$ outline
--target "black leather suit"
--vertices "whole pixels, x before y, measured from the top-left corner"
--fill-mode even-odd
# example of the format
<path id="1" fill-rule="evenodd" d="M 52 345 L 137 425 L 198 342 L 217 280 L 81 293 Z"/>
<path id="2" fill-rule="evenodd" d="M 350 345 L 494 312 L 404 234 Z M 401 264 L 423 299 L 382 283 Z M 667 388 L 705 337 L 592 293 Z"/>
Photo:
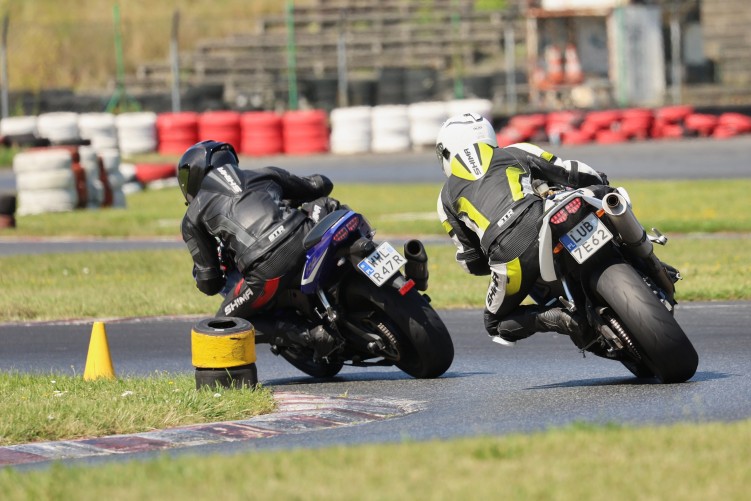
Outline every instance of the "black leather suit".
<path id="1" fill-rule="evenodd" d="M 202 182 L 200 189 L 188 207 L 182 222 L 182 235 L 194 261 L 194 275 L 198 289 L 209 296 L 222 292 L 227 294 L 217 316 L 249 317 L 268 305 L 278 291 L 295 285 L 293 281 L 302 267 L 305 255 L 302 245 L 304 236 L 314 223 L 304 210 L 298 208 L 300 204 L 316 200 L 324 209 L 312 211 L 316 216 L 325 215 L 329 206 L 337 201 L 325 198 L 332 190 L 332 182 L 321 176 L 299 177 L 275 166 L 254 170 L 242 170 L 229 165 L 211 169 Z M 236 277 L 227 281 L 231 270 L 237 270 Z"/>

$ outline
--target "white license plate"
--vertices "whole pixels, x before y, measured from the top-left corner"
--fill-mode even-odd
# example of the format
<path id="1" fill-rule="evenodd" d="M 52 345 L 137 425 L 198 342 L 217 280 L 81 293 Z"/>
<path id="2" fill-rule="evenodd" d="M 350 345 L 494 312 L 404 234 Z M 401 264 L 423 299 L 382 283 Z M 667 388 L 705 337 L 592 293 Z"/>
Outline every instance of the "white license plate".
<path id="1" fill-rule="evenodd" d="M 372 281 L 379 287 L 384 283 L 400 269 L 406 263 L 406 259 L 387 242 L 383 242 L 373 253 L 358 263 L 358 268 Z"/>
<path id="2" fill-rule="evenodd" d="M 613 238 L 612 234 L 605 225 L 592 213 L 565 235 L 559 239 L 577 262 L 581 264 L 593 255 L 600 248 Z"/>

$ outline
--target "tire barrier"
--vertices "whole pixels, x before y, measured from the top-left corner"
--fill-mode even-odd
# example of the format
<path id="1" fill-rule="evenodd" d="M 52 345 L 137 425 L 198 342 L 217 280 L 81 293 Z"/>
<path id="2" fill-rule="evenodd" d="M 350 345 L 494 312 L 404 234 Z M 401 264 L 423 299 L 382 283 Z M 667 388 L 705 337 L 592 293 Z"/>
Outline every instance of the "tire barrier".
<path id="1" fill-rule="evenodd" d="M 492 121 L 492 102 L 487 99 L 462 99 L 371 106 L 367 105 L 332 109 L 329 114 L 322 109 L 277 113 L 268 111 L 238 112 L 226 111 L 171 113 L 157 114 L 149 112 L 114 114 L 53 112 L 37 116 L 8 117 L 0 121 L 1 144 L 35 148 L 43 146 L 74 147 L 89 144 L 97 153 L 118 148 L 121 156 L 157 152 L 167 155 L 179 155 L 197 141 L 209 138 L 230 143 L 243 155 L 260 156 L 333 152 L 339 154 L 372 152 L 383 153 L 432 148 L 440 125 L 450 116 L 466 112 L 479 113 Z M 714 114 L 698 112 L 691 106 L 681 105 L 651 109 L 643 108 L 585 111 L 577 110 L 514 115 L 496 134 L 500 146 L 524 141 L 571 145 L 593 143 L 607 144 L 628 141 L 679 139 L 685 137 L 708 137 L 723 139 L 751 133 L 751 117 L 737 112 Z M 145 184 L 173 177 L 172 166 L 146 164 L 138 168 L 138 183 Z M 87 199 L 86 205 L 101 206 L 101 202 L 88 200 L 81 191 L 82 174 L 75 160 L 72 167 L 78 192 L 77 200 Z M 111 185 L 118 184 L 121 173 L 127 180 L 134 177 L 114 170 L 106 176 L 116 176 Z M 384 74 L 403 75 L 403 70 L 392 72 L 387 67 Z M 54 175 L 46 183 L 59 184 Z M 27 182 L 45 185 L 39 178 Z M 18 203 L 26 211 L 26 203 Z"/>
<path id="2" fill-rule="evenodd" d="M 21 152 L 14 156 L 13 169 L 16 178 L 18 203 L 17 214 L 21 216 L 39 214 L 49 212 L 62 212 L 71 211 L 78 205 L 79 199 L 72 167 L 72 157 L 69 151 L 62 149 L 51 149 L 47 150 Z"/>
<path id="3" fill-rule="evenodd" d="M 372 108 L 368 106 L 360 106 L 356 107 L 340 108 L 333 109 L 330 115 L 331 128 L 330 147 L 332 153 L 345 154 L 362 153 L 369 152 L 371 148 L 372 128 Z"/>
<path id="4" fill-rule="evenodd" d="M 125 208 L 127 205 L 124 187 L 126 180 L 120 169 L 121 158 L 119 149 L 114 148 L 98 150 L 99 162 L 103 171 L 103 175 L 109 185 L 112 195 L 112 201 L 111 206 L 115 208 Z"/>
<path id="5" fill-rule="evenodd" d="M 19 116 L 17 117 L 7 117 L 0 120 L 0 134 L 3 143 L 7 146 L 15 145 L 23 147 L 39 145 L 40 139 L 37 133 L 37 116 Z"/>
<path id="6" fill-rule="evenodd" d="M 388 153 L 408 151 L 411 147 L 410 132 L 410 122 L 407 105 L 382 105 L 373 107 L 371 115 L 372 121 L 372 134 L 371 151 L 379 153 Z"/>
<path id="7" fill-rule="evenodd" d="M 179 113 L 163 113 L 158 115 L 156 123 L 157 136 L 158 140 L 158 152 L 162 154 L 176 154 L 180 155 L 193 145 L 198 142 L 198 114 L 191 112 L 183 112 Z"/>
<path id="8" fill-rule="evenodd" d="M 49 140 L 51 144 L 56 145 L 80 144 L 81 139 L 78 126 L 78 114 L 74 112 L 51 112 L 38 115 L 37 126 L 37 132 L 40 137 Z"/>
<path id="9" fill-rule="evenodd" d="M 118 133 L 116 123 L 115 115 L 111 113 L 83 113 L 78 116 L 78 126 L 80 135 L 83 140 L 87 140 L 94 149 L 98 151 L 107 149 L 118 148 Z"/>
<path id="10" fill-rule="evenodd" d="M 256 156 L 276 155 L 282 153 L 284 149 L 284 145 L 282 131 L 282 116 L 274 112 L 259 111 L 257 112 L 246 112 L 242 114 L 240 119 L 241 127 L 240 153 L 245 155 Z"/>
<path id="11" fill-rule="evenodd" d="M 739 113 L 727 112 L 719 115 L 717 124 L 712 135 L 716 138 L 727 138 L 742 134 L 751 133 L 751 117 Z"/>
<path id="12" fill-rule="evenodd" d="M 199 114 L 198 123 L 198 141 L 208 140 L 212 140 L 229 143 L 238 151 L 241 145 L 240 113 L 232 111 L 210 111 Z"/>
<path id="13" fill-rule="evenodd" d="M 15 193 L 0 193 L 0 228 L 12 228 L 16 227 L 16 222 L 15 218 L 17 198 Z"/>
<path id="14" fill-rule="evenodd" d="M 134 176 L 137 181 L 143 185 L 146 185 L 157 181 L 176 177 L 176 165 L 171 163 L 138 163 L 134 165 Z"/>
<path id="15" fill-rule="evenodd" d="M 219 386 L 239 388 L 255 388 L 258 382 L 256 365 L 255 338 L 255 330 L 249 321 L 240 318 L 222 317 L 201 320 L 192 328 L 191 339 L 192 363 L 195 368 L 196 388 Z"/>
<path id="16" fill-rule="evenodd" d="M 89 190 L 89 194 L 87 207 L 92 208 L 113 206 L 114 200 L 114 193 L 108 176 L 105 170 L 102 159 L 95 149 L 90 146 L 80 146 L 78 150 L 80 164 L 86 175 L 86 183 Z"/>
<path id="17" fill-rule="evenodd" d="M 410 138 L 413 149 L 418 150 L 428 148 L 434 148 L 437 135 L 444 121 L 449 118 L 449 111 L 446 103 L 441 101 L 429 102 L 415 103 L 408 106 L 408 114 L 410 121 Z"/>
<path id="18" fill-rule="evenodd" d="M 155 113 L 149 112 L 130 112 L 121 114 L 116 116 L 116 123 L 118 135 L 118 142 L 122 155 L 128 155 L 133 154 L 148 153 L 156 151 L 157 147 L 156 121 L 157 117 Z"/>
<path id="19" fill-rule="evenodd" d="M 328 119 L 324 110 L 307 110 L 303 111 L 288 111 L 282 115 L 282 127 L 285 153 L 295 155 L 313 153 L 321 153 L 329 151 L 329 140 Z"/>
<path id="20" fill-rule="evenodd" d="M 111 149 L 98 152 L 91 146 L 57 146 L 32 148 L 16 155 L 13 162 L 13 167 L 18 195 L 18 214 L 23 216 L 52 212 L 64 212 L 76 209 L 107 207 L 125 207 L 126 201 L 122 188 L 125 180 L 119 169 L 120 159 L 119 149 Z"/>

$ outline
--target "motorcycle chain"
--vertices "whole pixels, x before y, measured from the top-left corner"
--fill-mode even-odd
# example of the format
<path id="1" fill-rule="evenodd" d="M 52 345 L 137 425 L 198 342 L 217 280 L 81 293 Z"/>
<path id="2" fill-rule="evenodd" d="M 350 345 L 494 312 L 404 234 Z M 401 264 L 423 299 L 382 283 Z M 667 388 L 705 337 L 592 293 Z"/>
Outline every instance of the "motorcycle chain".
<path id="1" fill-rule="evenodd" d="M 387 340 L 390 346 L 394 351 L 396 355 L 396 360 L 399 360 L 401 355 L 399 348 L 399 343 L 394 335 L 386 325 L 382 322 L 378 322 L 376 326 L 383 335 Z"/>
<path id="2" fill-rule="evenodd" d="M 610 325 L 615 334 L 624 342 L 627 347 L 628 352 L 635 358 L 637 362 L 641 361 L 642 357 L 633 340 L 618 320 L 612 316 L 607 314 L 603 315 L 605 319 Z"/>

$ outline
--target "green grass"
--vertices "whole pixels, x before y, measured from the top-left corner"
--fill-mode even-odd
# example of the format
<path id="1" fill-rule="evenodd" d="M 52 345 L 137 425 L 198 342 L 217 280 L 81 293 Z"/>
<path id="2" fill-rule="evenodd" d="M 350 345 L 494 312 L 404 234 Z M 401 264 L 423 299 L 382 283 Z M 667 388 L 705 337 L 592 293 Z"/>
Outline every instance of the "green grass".
<path id="1" fill-rule="evenodd" d="M 751 420 L 727 424 L 684 424 L 668 427 L 627 428 L 616 426 L 598 427 L 582 424 L 540 433 L 417 443 L 408 441 L 399 444 L 369 445 L 220 456 L 163 457 L 157 460 L 67 467 L 60 465 L 46 470 L 21 473 L 8 469 L 0 470 L 0 490 L 7 501 L 35 499 L 120 500 L 145 499 L 216 499 L 231 501 L 249 499 L 280 500 L 489 500 L 493 499 L 578 501 L 587 500 L 720 500 L 734 501 L 748 498 L 748 466 L 751 462 L 751 441 L 738 438 L 751 435 Z"/>
<path id="2" fill-rule="evenodd" d="M 259 387 L 254 391 L 203 387 L 197 391 L 194 375 L 156 373 L 151 377 L 85 380 L 81 376 L 54 374 L 44 376 L 10 372 L 0 372 L 0 393 L 8 405 L 0 405 L 0 445 L 133 433 L 197 423 L 244 419 L 273 411 L 275 405 L 271 390 Z"/>
<path id="3" fill-rule="evenodd" d="M 635 213 L 646 228 L 656 227 L 663 232 L 751 232 L 751 220 L 748 216 L 749 209 L 748 194 L 751 190 L 751 180 L 739 179 L 732 182 L 704 180 L 698 181 L 631 181 L 612 184 L 625 186 L 631 195 Z M 146 236 L 179 237 L 179 227 L 185 208 L 182 196 L 176 187 L 160 190 L 149 190 L 129 195 L 127 209 L 82 210 L 66 213 L 53 213 L 18 217 L 16 229 L 0 229 L 0 236 L 29 236 L 42 237 L 61 236 L 142 237 Z M 440 184 L 338 184 L 332 195 L 365 215 L 381 235 L 444 235 L 436 214 L 436 203 Z"/>
<path id="4" fill-rule="evenodd" d="M 65 319 L 194 314 L 213 315 L 220 303 L 220 296 L 208 297 L 196 290 L 190 271 L 192 262 L 186 249 L 166 250 L 91 252 L 50 255 L 37 255 L 0 257 L 0 321 L 28 321 Z M 721 239 L 687 238 L 674 239 L 664 248 L 657 248 L 658 256 L 679 268 L 685 279 L 678 284 L 678 301 L 751 299 L 751 237 Z M 428 245 L 430 280 L 428 292 L 435 308 L 481 308 L 488 277 L 477 277 L 465 273 L 455 262 L 453 245 Z"/>

